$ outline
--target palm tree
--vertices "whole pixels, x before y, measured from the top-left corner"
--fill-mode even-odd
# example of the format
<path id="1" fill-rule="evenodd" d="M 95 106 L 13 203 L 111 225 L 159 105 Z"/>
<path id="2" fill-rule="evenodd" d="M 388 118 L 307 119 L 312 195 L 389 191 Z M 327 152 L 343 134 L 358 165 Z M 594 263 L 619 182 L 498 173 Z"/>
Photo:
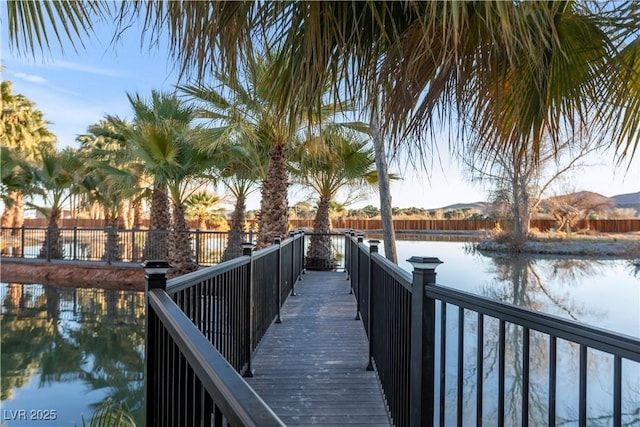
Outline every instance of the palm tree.
<path id="1" fill-rule="evenodd" d="M 121 202 L 129 201 L 129 215 L 123 216 L 124 205 L 120 203 L 117 221 L 121 221 L 125 228 L 140 228 L 142 224 L 142 200 L 145 194 L 143 185 L 145 170 L 139 159 L 132 158 L 126 135 L 132 131 L 134 124 L 114 116 L 105 115 L 103 119 L 87 128 L 87 134 L 79 135 L 76 139 L 80 144 L 80 152 L 87 160 L 87 166 L 102 168 L 117 167 L 117 171 L 113 169 L 109 175 L 114 175 L 115 180 L 124 180 L 123 184 L 127 186 L 127 194 L 121 194 L 119 198 Z M 111 220 L 116 223 L 116 218 Z M 128 221 L 129 217 L 133 219 Z"/>
<path id="2" fill-rule="evenodd" d="M 507 151 L 525 153 L 529 145 L 535 154 L 547 130 L 556 141 L 561 127 L 572 128 L 593 120 L 593 128 L 608 129 L 620 158 L 631 158 L 637 149 L 640 118 L 640 61 L 637 54 L 640 4 L 632 0 L 616 2 L 506 2 L 501 0 L 446 2 L 403 1 L 393 2 L 210 2 L 122 2 L 114 17 L 123 26 L 144 15 L 143 31 L 154 34 L 150 44 L 169 39 L 169 51 L 183 72 L 202 78 L 215 69 L 235 77 L 239 61 L 256 51 L 276 52 L 267 85 L 281 111 L 289 111 L 291 117 L 313 116 L 322 103 L 327 87 L 335 87 L 337 96 L 360 94 L 364 105 L 381 113 L 383 134 L 399 137 L 408 134 L 415 138 L 403 138 L 419 153 L 429 153 L 423 136 L 434 129 L 433 120 L 451 123 L 465 146 L 481 140 L 481 148 L 494 152 Z M 111 15 L 111 4 L 99 2 L 88 5 L 66 2 L 43 5 L 22 0 L 7 3 L 11 45 L 30 52 L 49 44 L 46 27 L 51 24 L 57 36 L 75 41 L 90 33 L 92 21 Z M 568 69 L 583 83 L 576 85 L 566 79 Z M 470 134 L 460 128 L 471 121 L 474 131 Z M 59 30 L 55 20 L 71 24 Z M 513 95 L 526 102 L 515 105 Z M 230 82 L 236 87 L 239 77 Z M 542 127 L 541 120 L 551 125 Z"/>
<path id="3" fill-rule="evenodd" d="M 268 53 L 265 60 L 251 58 L 244 63 L 243 77 L 246 87 L 235 83 L 240 77 L 216 73 L 216 77 L 223 87 L 224 91 L 219 91 L 214 88 L 201 85 L 181 86 L 180 90 L 203 103 L 199 116 L 213 121 L 217 125 L 209 131 L 211 138 L 207 141 L 214 148 L 223 143 L 236 140 L 246 140 L 256 148 L 257 152 L 266 152 L 268 160 L 266 169 L 262 177 L 261 202 L 257 240 L 257 247 L 261 248 L 272 244 L 275 237 L 285 236 L 288 232 L 288 152 L 294 139 L 302 128 L 309 127 L 333 117 L 339 112 L 348 110 L 351 106 L 346 103 L 323 103 L 312 115 L 304 114 L 273 102 L 273 93 L 268 90 L 273 65 Z M 254 165 L 260 169 L 265 161 L 260 161 Z"/>
<path id="4" fill-rule="evenodd" d="M 330 229 L 330 207 L 336 196 L 338 191 L 346 187 L 355 187 L 360 189 L 363 184 L 374 186 L 378 180 L 375 171 L 374 151 L 366 139 L 354 132 L 343 128 L 325 127 L 321 135 L 317 136 L 310 135 L 296 148 L 294 158 L 294 176 L 299 183 L 310 187 L 318 194 L 319 198 L 309 250 L 305 264 L 305 268 L 326 270 L 335 268 L 335 263 L 331 244 Z"/>
<path id="5" fill-rule="evenodd" d="M 64 205 L 70 198 L 77 181 L 75 171 L 79 170 L 81 165 L 77 154 L 71 147 L 57 152 L 42 152 L 39 166 L 33 169 L 35 180 L 40 188 L 39 194 L 45 202 L 44 206 L 29 204 L 43 214 L 49 219 L 47 233 L 39 255 L 40 258 L 63 259 L 64 251 L 60 230 L 59 230 L 62 217 L 62 210 Z"/>
<path id="6" fill-rule="evenodd" d="M 224 210 L 218 207 L 223 200 L 220 196 L 206 191 L 199 191 L 192 194 L 185 200 L 185 212 L 188 217 L 197 219 L 199 230 L 203 231 L 207 230 L 207 220 L 212 218 L 219 219 L 224 219 Z"/>
<path id="7" fill-rule="evenodd" d="M 200 133 L 197 129 L 192 128 L 191 123 L 195 116 L 193 108 L 182 101 L 175 95 L 153 91 L 149 100 L 145 100 L 139 95 L 128 95 L 135 117 L 135 125 L 133 130 L 127 134 L 132 152 L 143 164 L 149 176 L 153 176 L 153 187 L 150 226 L 150 231 L 159 230 L 161 234 L 149 234 L 145 255 L 146 259 L 165 259 L 168 249 L 169 261 L 172 265 L 171 275 L 185 274 L 198 268 L 192 257 L 191 243 L 184 213 L 184 204 L 188 197 L 205 184 L 203 180 L 204 172 L 213 165 L 209 153 L 195 147 L 194 142 Z M 173 222 L 169 217 L 169 202 L 172 203 Z M 166 230 L 171 230 L 167 236 Z M 165 243 L 167 237 L 168 248 Z"/>
<path id="8" fill-rule="evenodd" d="M 25 166 L 30 165 L 35 165 L 38 153 L 44 150 L 48 151 L 52 150 L 57 139 L 47 128 L 48 122 L 43 119 L 43 113 L 35 108 L 35 104 L 20 94 L 12 94 L 12 82 L 4 80 L 0 83 L 2 102 L 2 111 L 0 115 L 0 146 L 18 162 L 25 162 Z M 13 184 L 3 196 L 5 207 L 0 222 L 2 227 L 20 228 L 23 223 L 24 192 L 29 188 L 18 185 L 18 178 L 25 177 L 18 172 L 25 168 L 12 168 L 5 171 L 15 171 Z"/>
<path id="9" fill-rule="evenodd" d="M 260 151 L 262 146 L 254 144 L 250 139 L 244 139 L 240 142 L 225 144 L 218 152 L 219 166 L 221 170 L 220 181 L 232 195 L 235 200 L 234 207 L 231 217 L 229 235 L 222 259 L 224 261 L 241 256 L 243 252 L 242 244 L 245 240 L 246 230 L 246 201 L 249 194 L 256 190 L 256 183 L 260 181 L 266 169 L 267 154 Z"/>

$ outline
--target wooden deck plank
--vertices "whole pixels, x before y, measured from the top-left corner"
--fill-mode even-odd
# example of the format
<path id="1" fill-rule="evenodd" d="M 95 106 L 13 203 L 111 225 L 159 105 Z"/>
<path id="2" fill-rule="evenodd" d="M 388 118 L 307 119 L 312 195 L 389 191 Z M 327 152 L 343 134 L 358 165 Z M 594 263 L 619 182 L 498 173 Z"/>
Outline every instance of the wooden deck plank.
<path id="1" fill-rule="evenodd" d="M 350 425 L 373 426 L 390 426 L 383 396 L 375 373 L 366 371 L 368 350 L 368 342 L 361 322 L 355 320 L 356 304 L 353 295 L 349 295 L 349 284 L 345 273 L 308 271 L 296 285 L 297 296 L 289 297 L 282 309 L 281 316 L 282 323 L 272 325 L 267 332 L 252 361 L 254 377 L 247 379 L 251 386 L 288 426 L 321 425 L 325 427 Z"/>

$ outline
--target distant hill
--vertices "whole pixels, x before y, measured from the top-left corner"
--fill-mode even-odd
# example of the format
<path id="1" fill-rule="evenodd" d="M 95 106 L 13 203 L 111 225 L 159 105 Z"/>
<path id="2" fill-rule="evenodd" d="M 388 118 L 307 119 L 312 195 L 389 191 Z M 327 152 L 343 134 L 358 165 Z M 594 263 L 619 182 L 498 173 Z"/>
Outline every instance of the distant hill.
<path id="1" fill-rule="evenodd" d="M 616 195 L 609 197 L 594 192 L 582 191 L 583 192 L 572 193 L 559 196 L 551 197 L 545 200 L 557 198 L 572 199 L 578 199 L 586 196 L 599 201 L 604 205 L 609 203 L 614 208 L 628 208 L 635 209 L 640 215 L 640 192 L 631 193 Z M 434 209 L 428 210 L 441 210 L 445 212 L 449 211 L 465 209 L 474 209 L 486 215 L 490 212 L 491 203 L 487 202 L 479 201 L 468 203 L 457 203 Z M 544 208 L 546 203 L 544 199 L 540 206 Z"/>
<path id="2" fill-rule="evenodd" d="M 487 202 L 477 201 L 479 202 L 465 203 L 458 203 L 450 205 L 435 209 L 429 209 L 432 210 L 441 210 L 445 212 L 449 211 L 467 209 L 473 209 L 478 211 L 486 215 L 491 207 L 491 203 Z"/>
<path id="3" fill-rule="evenodd" d="M 631 208 L 635 209 L 640 213 L 640 190 L 639 192 L 623 194 L 612 196 L 611 198 L 614 202 L 617 208 Z"/>

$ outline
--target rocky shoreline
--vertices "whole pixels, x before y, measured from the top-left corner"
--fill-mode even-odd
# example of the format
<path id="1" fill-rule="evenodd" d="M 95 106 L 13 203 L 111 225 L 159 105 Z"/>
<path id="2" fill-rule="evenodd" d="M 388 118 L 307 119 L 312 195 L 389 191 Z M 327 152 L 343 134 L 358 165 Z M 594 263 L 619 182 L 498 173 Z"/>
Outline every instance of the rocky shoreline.
<path id="1" fill-rule="evenodd" d="M 522 253 L 556 255 L 570 255 L 630 259 L 634 260 L 640 258 L 640 233 L 626 233 L 624 234 L 589 235 L 561 237 L 551 235 L 542 237 L 537 236 L 518 245 L 513 244 L 502 239 L 493 237 L 484 239 L 476 245 L 476 249 L 489 252 Z"/>

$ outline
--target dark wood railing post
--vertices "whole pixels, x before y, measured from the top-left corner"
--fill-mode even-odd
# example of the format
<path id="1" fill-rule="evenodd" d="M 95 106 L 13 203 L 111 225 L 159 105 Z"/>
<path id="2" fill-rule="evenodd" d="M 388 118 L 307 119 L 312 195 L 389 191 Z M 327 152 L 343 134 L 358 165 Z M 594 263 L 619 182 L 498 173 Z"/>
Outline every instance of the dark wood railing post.
<path id="1" fill-rule="evenodd" d="M 153 289 L 157 289 L 166 290 L 166 273 L 171 267 L 165 260 L 147 260 L 141 264 L 145 271 L 145 294 L 146 314 L 147 320 L 145 324 L 145 374 L 144 392 L 145 397 L 144 401 L 145 407 L 145 426 L 152 426 L 158 425 L 157 418 L 157 410 L 151 402 L 158 402 L 154 397 L 159 392 L 158 381 L 158 362 L 159 344 L 156 340 L 158 326 L 155 321 L 155 317 L 150 315 L 150 307 L 149 303 L 148 292 Z"/>
<path id="2" fill-rule="evenodd" d="M 274 244 L 278 246 L 278 255 L 277 278 L 276 299 L 277 317 L 275 323 L 281 323 L 280 311 L 281 301 L 281 292 L 282 270 L 282 243 L 280 237 L 276 237 L 274 240 Z"/>
<path id="3" fill-rule="evenodd" d="M 252 313 L 253 309 L 253 251 L 254 245 L 250 242 L 242 242 L 243 252 L 243 256 L 249 256 L 250 259 L 247 270 L 246 288 L 245 315 L 245 322 L 246 326 L 245 331 L 245 351 L 247 355 L 247 367 L 243 375 L 245 377 L 253 377 L 251 362 L 252 356 L 253 317 Z"/>
<path id="4" fill-rule="evenodd" d="M 436 280 L 435 268 L 442 262 L 438 258 L 414 256 L 407 260 L 414 267 L 413 274 L 411 312 L 411 333 L 410 342 L 411 346 L 410 365 L 410 425 L 432 427 L 434 410 L 435 346 L 435 299 L 425 297 L 425 286 L 435 286 Z"/>
<path id="5" fill-rule="evenodd" d="M 369 281 L 368 285 L 369 289 L 368 294 L 368 324 L 369 340 L 369 353 L 367 371 L 374 371 L 373 362 L 373 349 L 374 333 L 372 328 L 373 324 L 374 313 L 372 312 L 373 302 L 373 290 L 372 288 L 373 276 L 372 272 L 373 268 L 373 263 L 372 256 L 374 253 L 378 253 L 378 246 L 380 242 L 379 240 L 369 240 L 368 242 L 370 247 L 369 266 Z"/>

